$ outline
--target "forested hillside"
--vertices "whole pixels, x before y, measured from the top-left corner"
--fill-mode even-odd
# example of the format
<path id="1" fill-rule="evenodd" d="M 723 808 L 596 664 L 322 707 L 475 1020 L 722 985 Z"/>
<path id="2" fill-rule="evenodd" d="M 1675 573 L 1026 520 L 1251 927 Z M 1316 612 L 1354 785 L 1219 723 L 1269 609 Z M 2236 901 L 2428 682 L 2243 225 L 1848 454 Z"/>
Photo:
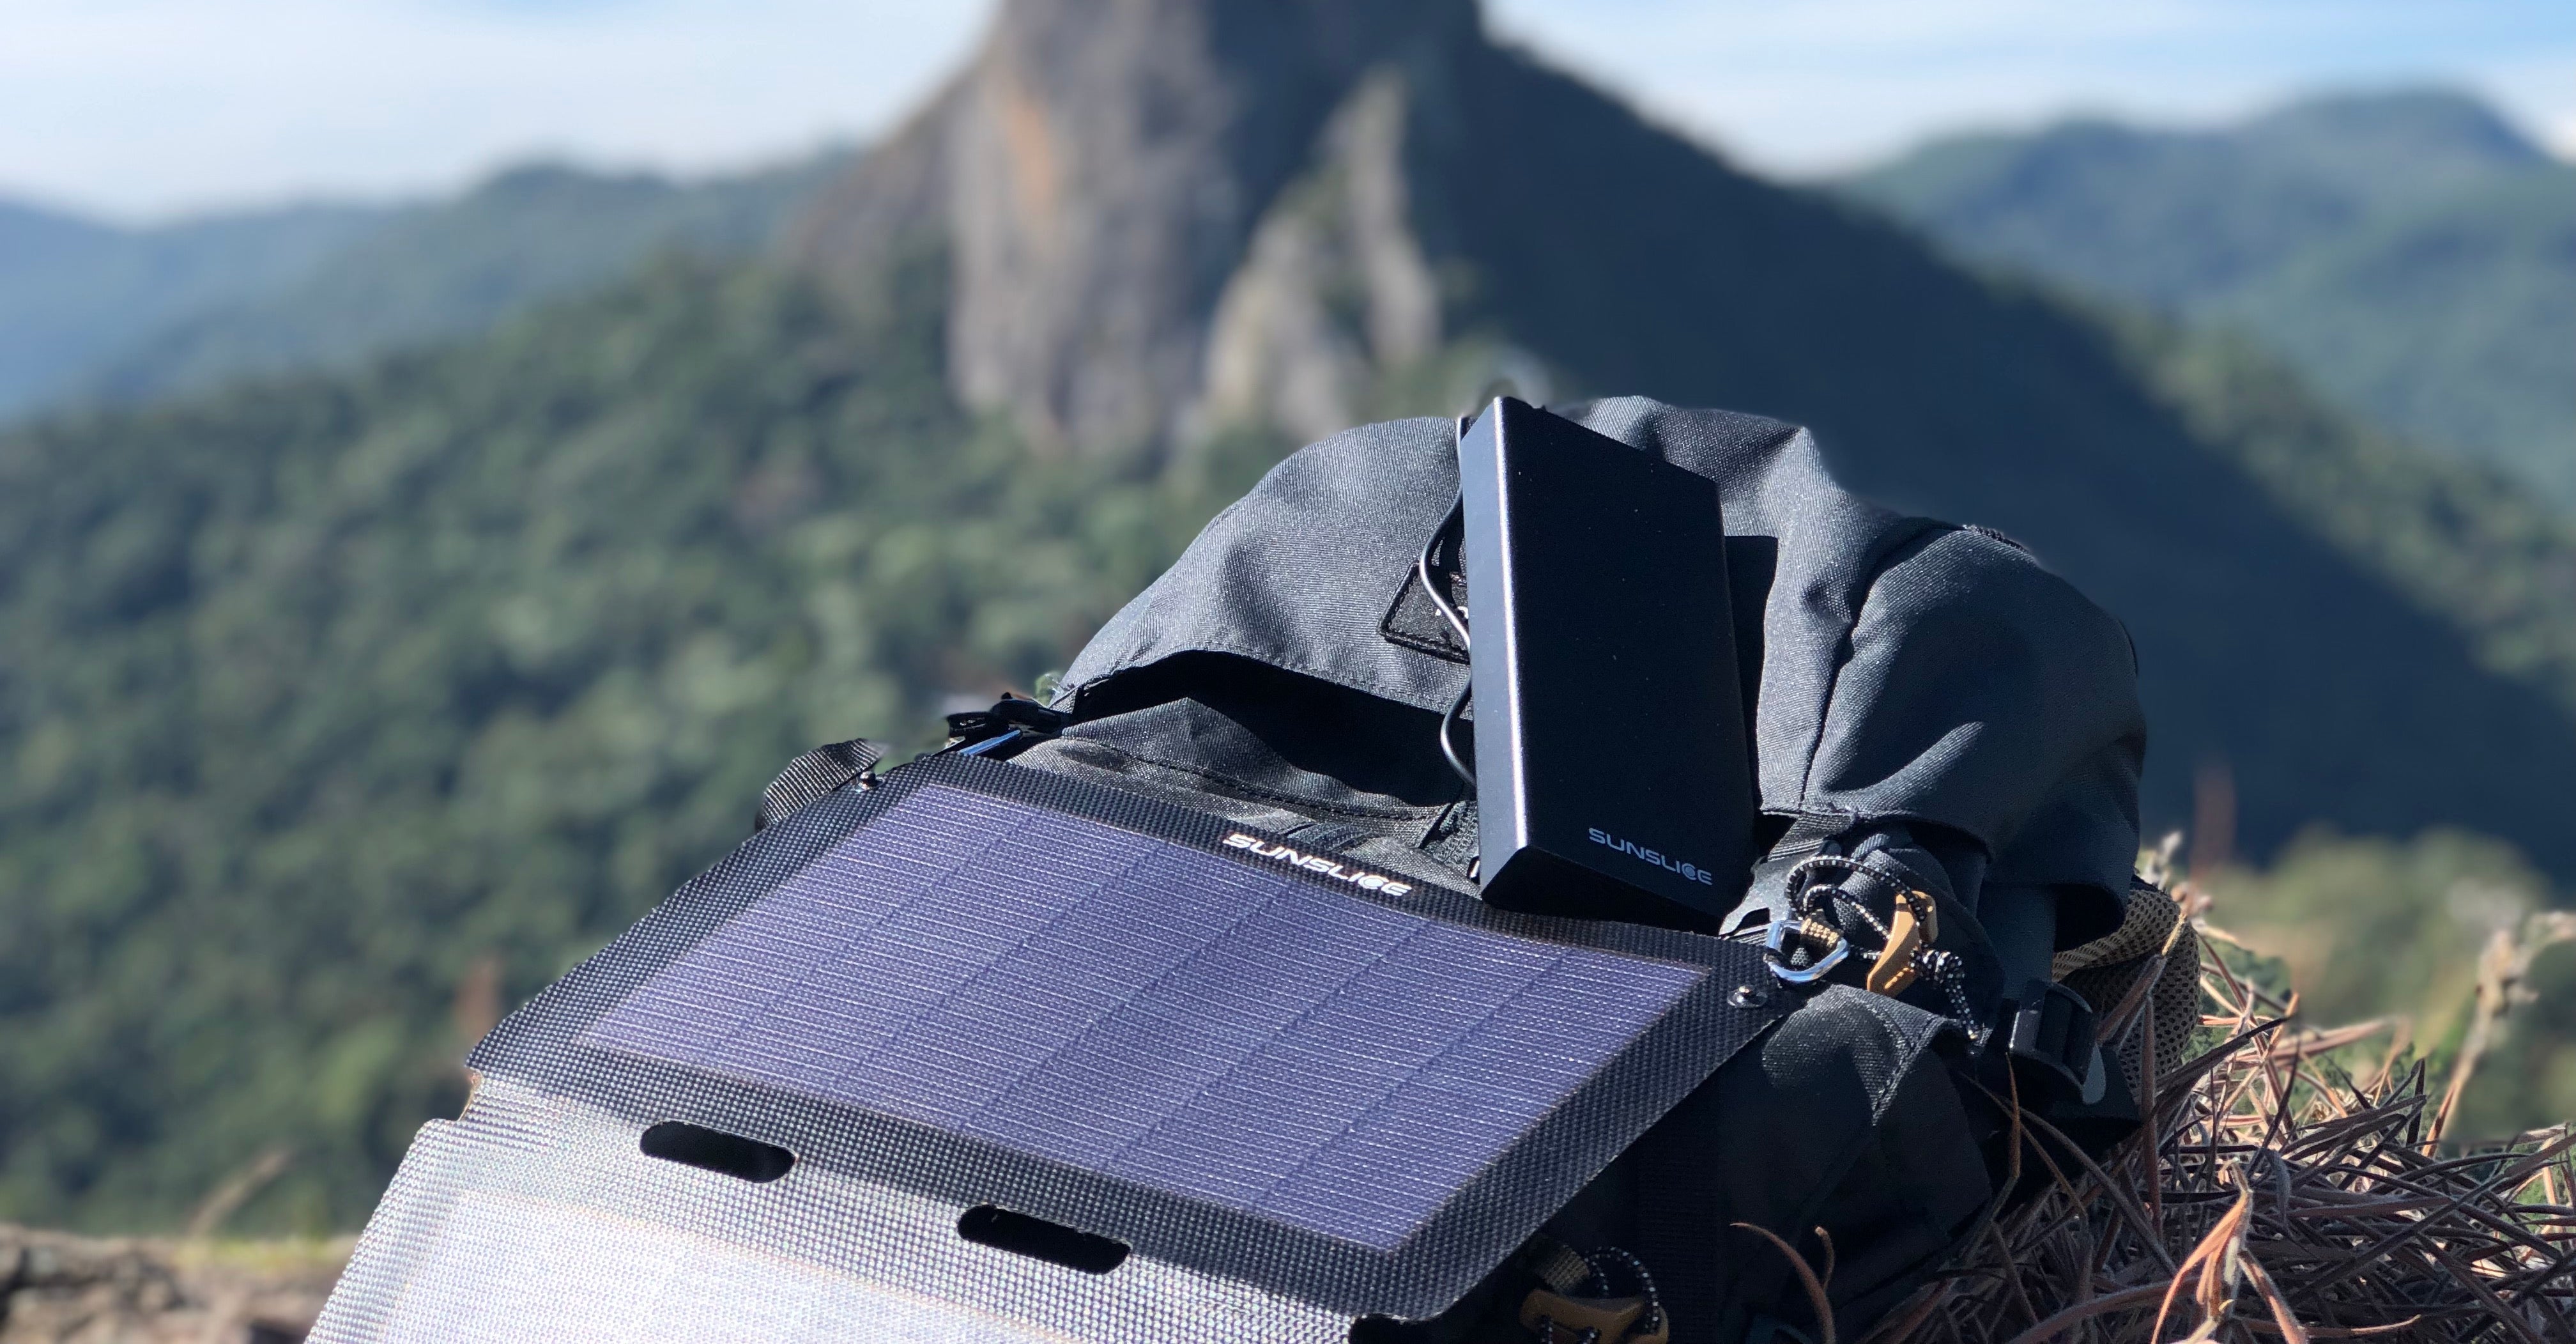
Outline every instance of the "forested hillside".
<path id="1" fill-rule="evenodd" d="M 1939 141 L 1843 184 L 1846 191 L 1919 226 L 1959 253 L 2258 338 L 2347 408 L 2398 433 L 2500 466 L 2576 506 L 2576 301 L 2576 168 L 2552 159 L 2484 106 L 2458 94 L 2414 92 L 2319 98 L 2216 132 L 2161 131 L 2083 120 L 2028 134 L 1962 136 Z"/>
<path id="2" fill-rule="evenodd" d="M 873 304 L 851 304 L 769 271 L 675 267 L 449 353 L 399 360 L 354 377 L 266 384 L 149 413 L 60 422 L 0 437 L 0 1086 L 0 1219 L 110 1226 L 165 1225 L 243 1162 L 281 1143 L 295 1158 L 246 1225 L 354 1227 L 420 1121 L 461 1097 L 458 995 L 515 1003 L 746 834 L 762 785 L 797 750 L 865 732 L 922 742 L 943 693 L 1025 688 L 1161 566 L 1274 445 L 1215 447 L 1172 463 L 1032 458 L 1009 430 L 958 410 L 936 366 L 942 293 L 936 265 L 917 261 Z"/>
<path id="3" fill-rule="evenodd" d="M 761 260 L 668 261 L 451 346 L 0 431 L 0 1220 L 161 1227 L 263 1152 L 292 1154 L 240 1225 L 320 1230 L 354 1223 L 421 1120 L 454 1102 L 463 1041 L 741 837 L 763 782 L 797 750 L 862 733 L 922 743 L 945 697 L 1030 686 L 1289 444 L 1361 418 L 1464 409 L 1500 374 L 1568 396 L 1632 391 L 1809 422 L 1851 483 L 1898 506 L 2008 530 L 2128 622 L 2151 715 L 2148 824 L 2180 823 L 2201 764 L 2233 767 L 2246 850 L 2263 859 L 2312 821 L 2393 837 L 2447 822 L 2495 833 L 2565 878 L 2566 780 L 2576 776 L 2576 537 L 2500 480 L 2358 428 L 2257 352 L 1955 268 L 1903 230 L 1834 199 L 1755 180 L 1530 56 L 1486 42 L 1470 4 L 1351 0 L 1290 10 L 1180 0 L 1097 15 L 1069 0 L 1023 0 L 964 76 L 797 211 L 783 252 Z M 350 272 L 355 295 L 408 293 L 397 255 Z"/>
<path id="4" fill-rule="evenodd" d="M 2443 828 L 2405 839 L 2309 833 L 2289 846 L 2267 872 L 2234 867 L 2199 877 L 2216 894 L 2211 920 L 2284 961 L 2300 994 L 2301 1015 L 2312 1025 L 2345 1025 L 2381 1018 L 2392 1025 L 2369 1046 L 2376 1055 L 2454 1059 L 2478 996 L 2480 959 L 2496 931 L 2516 932 L 2533 913 L 2563 903 L 2522 855 L 2488 837 Z M 2576 1115 L 2576 947 L 2560 945 L 2540 953 L 2466 1099 L 2460 1132 L 2484 1138 L 2563 1123 Z"/>

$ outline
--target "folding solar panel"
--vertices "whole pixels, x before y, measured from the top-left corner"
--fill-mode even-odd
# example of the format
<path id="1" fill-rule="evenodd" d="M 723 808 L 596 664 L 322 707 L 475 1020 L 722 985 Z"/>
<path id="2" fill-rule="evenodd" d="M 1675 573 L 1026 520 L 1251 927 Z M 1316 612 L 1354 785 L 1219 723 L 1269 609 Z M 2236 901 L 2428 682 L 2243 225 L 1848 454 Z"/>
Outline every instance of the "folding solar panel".
<path id="1" fill-rule="evenodd" d="M 936 757 L 822 801 L 759 834 L 494 1031 L 470 1059 L 482 1081 L 463 1117 L 425 1129 L 363 1238 L 315 1339 L 822 1339 L 867 1326 L 888 1338 L 937 1340 L 1342 1339 L 1357 1316 L 1430 1317 L 1453 1303 L 1785 1006 L 1734 990 L 1762 982 L 1758 953 L 1685 933 L 1499 913 L 1464 893 L 1309 854 L 1217 819 L 1009 764 Z"/>

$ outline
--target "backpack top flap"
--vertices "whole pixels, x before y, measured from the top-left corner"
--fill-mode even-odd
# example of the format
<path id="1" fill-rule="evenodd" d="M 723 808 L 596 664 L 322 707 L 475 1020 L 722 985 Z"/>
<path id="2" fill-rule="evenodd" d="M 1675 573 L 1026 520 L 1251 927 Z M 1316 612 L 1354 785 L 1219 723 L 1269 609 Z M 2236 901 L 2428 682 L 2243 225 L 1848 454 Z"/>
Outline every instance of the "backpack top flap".
<path id="1" fill-rule="evenodd" d="M 1834 481 L 1808 431 L 1767 418 L 1621 397 L 1559 408 L 1556 414 L 1718 482 L 1725 512 L 1739 647 L 1752 710 L 1756 778 L 1764 811 L 1778 816 L 1940 824 L 1975 838 L 1994 859 L 1987 882 L 2083 889 L 2094 897 L 2071 923 L 2115 922 L 2137 849 L 2137 785 L 2145 742 L 2132 647 L 2121 624 L 2001 534 L 1900 515 L 1857 498 Z M 1294 453 L 1207 527 L 1170 570 L 1111 619 L 1077 657 L 1064 682 L 1073 699 L 1119 674 L 1184 652 L 1232 653 L 1424 710 L 1445 709 L 1468 675 L 1463 662 L 1389 639 L 1380 626 L 1457 495 L 1454 424 L 1424 417 L 1357 427 Z"/>

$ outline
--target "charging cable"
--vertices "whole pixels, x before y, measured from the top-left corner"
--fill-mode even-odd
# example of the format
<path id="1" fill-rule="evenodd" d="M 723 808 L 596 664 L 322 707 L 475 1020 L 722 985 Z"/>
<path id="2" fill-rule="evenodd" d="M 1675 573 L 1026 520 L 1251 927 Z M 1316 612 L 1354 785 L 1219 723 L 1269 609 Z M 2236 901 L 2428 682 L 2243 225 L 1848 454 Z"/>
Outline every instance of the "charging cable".
<path id="1" fill-rule="evenodd" d="M 1417 557 L 1415 576 L 1431 602 L 1453 630 L 1463 651 L 1471 651 L 1471 637 L 1466 615 L 1448 600 L 1432 573 L 1432 559 L 1442 537 L 1450 532 L 1453 523 L 1463 525 L 1463 497 L 1440 527 L 1436 528 Z M 1471 798 L 1476 792 L 1476 777 L 1457 749 L 1453 732 L 1473 694 L 1472 662 L 1468 679 L 1441 718 L 1438 730 L 1439 747 L 1445 760 L 1463 782 Z"/>

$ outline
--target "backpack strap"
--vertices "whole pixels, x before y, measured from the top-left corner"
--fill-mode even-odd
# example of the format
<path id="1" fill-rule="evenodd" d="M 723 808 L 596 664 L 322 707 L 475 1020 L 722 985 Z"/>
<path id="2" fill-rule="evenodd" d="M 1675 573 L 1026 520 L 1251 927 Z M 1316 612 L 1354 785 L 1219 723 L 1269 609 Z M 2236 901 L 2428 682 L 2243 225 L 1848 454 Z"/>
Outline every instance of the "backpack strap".
<path id="1" fill-rule="evenodd" d="M 1722 921 L 1721 928 L 1728 937 L 1757 933 L 1789 913 L 1788 875 L 1800 862 L 1822 851 L 1825 845 L 1857 825 L 1857 815 L 1838 811 L 1803 811 L 1792 815 L 1790 827 L 1755 866 L 1745 899 Z"/>

